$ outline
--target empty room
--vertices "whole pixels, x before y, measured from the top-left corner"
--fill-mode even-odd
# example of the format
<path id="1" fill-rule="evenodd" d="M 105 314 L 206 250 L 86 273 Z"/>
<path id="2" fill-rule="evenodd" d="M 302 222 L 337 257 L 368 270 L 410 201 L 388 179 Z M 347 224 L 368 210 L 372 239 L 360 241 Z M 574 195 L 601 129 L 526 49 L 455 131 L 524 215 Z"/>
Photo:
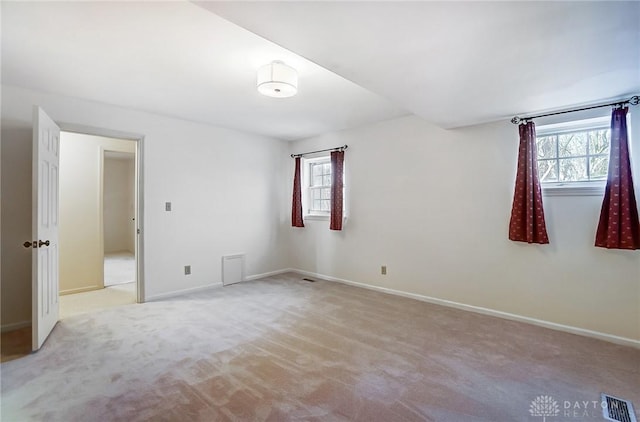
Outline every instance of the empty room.
<path id="1" fill-rule="evenodd" d="M 12 421 L 636 421 L 640 415 L 640 143 L 640 2 L 288 1 L 0 2 L 1 35 L 1 117 L 0 420 Z"/>

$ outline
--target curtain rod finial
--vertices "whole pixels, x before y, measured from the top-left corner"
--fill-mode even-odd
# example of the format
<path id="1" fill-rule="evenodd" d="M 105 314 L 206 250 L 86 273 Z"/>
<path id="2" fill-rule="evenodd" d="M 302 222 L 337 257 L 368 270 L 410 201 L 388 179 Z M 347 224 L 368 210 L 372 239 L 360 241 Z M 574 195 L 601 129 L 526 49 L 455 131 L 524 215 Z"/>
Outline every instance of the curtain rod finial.
<path id="1" fill-rule="evenodd" d="M 640 96 L 634 96 L 630 98 L 629 103 L 629 104 L 634 105 L 634 106 L 639 104 L 640 102 Z"/>
<path id="2" fill-rule="evenodd" d="M 515 124 L 519 124 L 519 123 L 523 122 L 523 120 L 517 116 L 516 116 L 511 119 L 511 123 Z"/>

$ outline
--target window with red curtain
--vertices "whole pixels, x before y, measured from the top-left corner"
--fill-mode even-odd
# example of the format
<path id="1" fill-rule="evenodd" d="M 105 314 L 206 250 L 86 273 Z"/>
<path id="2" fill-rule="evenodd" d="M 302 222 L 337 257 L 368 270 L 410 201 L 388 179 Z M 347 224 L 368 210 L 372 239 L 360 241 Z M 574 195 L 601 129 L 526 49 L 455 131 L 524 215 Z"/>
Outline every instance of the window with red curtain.
<path id="1" fill-rule="evenodd" d="M 344 159 L 344 151 L 331 151 L 331 176 L 332 180 L 331 187 L 331 202 L 330 225 L 330 230 L 342 230 L 343 216 L 343 195 Z"/>
<path id="2" fill-rule="evenodd" d="M 532 121 L 519 125 L 519 133 L 520 137 L 517 173 L 509 229 L 509 240 L 520 241 L 529 243 L 548 244 L 549 240 L 547 235 L 540 182 L 538 178 L 537 157 L 535 125 Z"/>
<path id="3" fill-rule="evenodd" d="M 304 227 L 303 216 L 302 200 L 301 183 L 301 158 L 296 156 L 295 161 L 294 181 L 293 186 L 292 213 L 292 227 Z"/>
<path id="4" fill-rule="evenodd" d="M 611 121 L 611 140 L 609 164 L 607 182 L 599 222 L 596 233 L 595 246 L 613 249 L 640 249 L 640 226 L 632 176 L 628 143 L 627 123 L 626 119 L 628 107 L 613 109 Z"/>

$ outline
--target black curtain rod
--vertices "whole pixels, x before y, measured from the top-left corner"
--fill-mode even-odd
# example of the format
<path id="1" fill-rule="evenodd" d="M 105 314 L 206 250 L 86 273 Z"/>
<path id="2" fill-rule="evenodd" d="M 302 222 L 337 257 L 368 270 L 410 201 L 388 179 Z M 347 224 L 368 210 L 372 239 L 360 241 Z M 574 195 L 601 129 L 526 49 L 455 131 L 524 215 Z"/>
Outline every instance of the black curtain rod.
<path id="1" fill-rule="evenodd" d="M 510 121 L 514 124 L 526 123 L 527 121 L 538 118 L 556 115 L 575 112 L 583 111 L 598 108 L 613 106 L 618 106 L 627 104 L 636 105 L 640 103 L 640 96 L 633 96 L 628 100 L 624 101 L 620 101 L 611 103 L 598 105 L 576 109 L 572 109 L 568 110 L 533 116 L 527 117 L 522 118 L 518 116 L 513 117 Z"/>
<path id="2" fill-rule="evenodd" d="M 305 155 L 329 151 L 343 151 L 347 149 L 349 145 L 343 145 L 343 146 L 314 151 L 296 154 L 291 154 L 291 158 L 301 157 Z"/>

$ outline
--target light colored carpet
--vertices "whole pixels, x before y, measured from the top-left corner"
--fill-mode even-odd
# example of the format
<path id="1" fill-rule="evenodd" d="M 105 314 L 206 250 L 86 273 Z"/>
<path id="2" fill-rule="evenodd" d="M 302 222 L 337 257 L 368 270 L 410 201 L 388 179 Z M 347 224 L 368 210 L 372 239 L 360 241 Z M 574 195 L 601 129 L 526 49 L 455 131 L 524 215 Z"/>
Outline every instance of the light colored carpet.
<path id="1" fill-rule="evenodd" d="M 111 307 L 132 304 L 136 303 L 136 285 L 133 281 L 125 284 L 120 284 L 93 291 L 60 296 L 60 319 L 66 319 L 73 316 Z"/>
<path id="2" fill-rule="evenodd" d="M 135 257 L 133 253 L 127 252 L 117 252 L 113 253 L 105 254 L 104 261 L 104 285 L 109 286 L 126 283 L 135 282 Z"/>
<path id="3" fill-rule="evenodd" d="M 74 316 L 60 322 L 40 352 L 2 365 L 2 421 L 290 421 L 540 421 L 529 413 L 531 402 L 539 395 L 551 395 L 563 408 L 563 401 L 595 401 L 603 391 L 640 403 L 640 350 L 515 322 L 489 317 L 325 281 L 309 283 L 292 273 L 157 302 L 130 305 Z M 547 420 L 591 420 L 591 416 L 578 418 L 551 418 Z M 593 420 L 601 419 L 599 407 Z"/>

